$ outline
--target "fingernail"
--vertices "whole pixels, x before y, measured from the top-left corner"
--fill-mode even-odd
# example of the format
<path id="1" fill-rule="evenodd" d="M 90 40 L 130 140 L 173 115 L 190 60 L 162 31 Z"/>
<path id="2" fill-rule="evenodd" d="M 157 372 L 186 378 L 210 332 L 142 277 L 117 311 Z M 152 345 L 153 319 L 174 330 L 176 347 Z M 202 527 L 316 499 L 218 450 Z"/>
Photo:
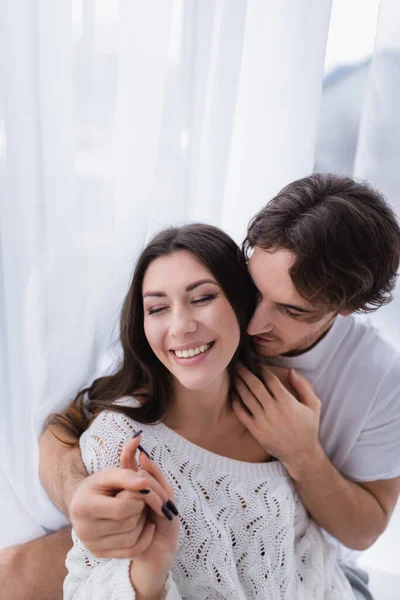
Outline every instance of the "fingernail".
<path id="1" fill-rule="evenodd" d="M 139 490 L 139 493 L 143 494 L 147 494 L 151 492 L 150 491 L 149 489 L 141 489 L 143 490 Z"/>
<path id="2" fill-rule="evenodd" d="M 134 434 L 132 439 L 134 439 L 138 437 L 143 431 L 144 430 L 140 430 Z"/>
<path id="3" fill-rule="evenodd" d="M 179 514 L 178 510 L 175 504 L 169 499 L 167 500 L 166 506 L 174 515 L 178 516 Z"/>
<path id="4" fill-rule="evenodd" d="M 138 445 L 138 449 L 139 449 L 141 453 L 142 452 L 151 460 L 152 460 L 151 457 L 144 448 L 140 445 Z"/>
<path id="5" fill-rule="evenodd" d="M 173 517 L 171 513 L 168 509 L 165 504 L 163 504 L 161 509 L 163 513 L 167 518 L 168 520 L 172 521 L 173 519 Z"/>

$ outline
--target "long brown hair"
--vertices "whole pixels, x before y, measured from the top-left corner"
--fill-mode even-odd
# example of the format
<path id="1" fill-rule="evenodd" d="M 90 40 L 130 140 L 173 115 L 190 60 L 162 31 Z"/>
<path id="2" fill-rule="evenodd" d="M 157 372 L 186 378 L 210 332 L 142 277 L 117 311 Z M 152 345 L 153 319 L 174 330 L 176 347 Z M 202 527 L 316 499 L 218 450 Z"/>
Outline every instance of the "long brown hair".
<path id="1" fill-rule="evenodd" d="M 215 227 L 203 224 L 192 224 L 163 230 L 150 241 L 138 258 L 130 287 L 124 302 L 120 319 L 120 338 L 122 349 L 122 360 L 117 371 L 113 374 L 96 379 L 91 386 L 81 390 L 64 412 L 50 416 L 50 424 L 61 424 L 77 437 L 83 433 L 94 416 L 105 409 L 120 412 L 140 423 L 156 423 L 166 416 L 171 400 L 172 376 L 151 350 L 144 332 L 144 318 L 142 292 L 143 279 L 149 264 L 159 257 L 183 250 L 189 251 L 212 273 L 224 292 L 236 315 L 240 329 L 240 343 L 228 369 L 232 384 L 238 360 L 255 373 L 259 374 L 251 340 L 245 330 L 255 308 L 256 289 L 248 273 L 244 254 L 227 234 Z M 142 397 L 141 406 L 132 407 L 115 404 L 115 400 L 127 396 Z"/>

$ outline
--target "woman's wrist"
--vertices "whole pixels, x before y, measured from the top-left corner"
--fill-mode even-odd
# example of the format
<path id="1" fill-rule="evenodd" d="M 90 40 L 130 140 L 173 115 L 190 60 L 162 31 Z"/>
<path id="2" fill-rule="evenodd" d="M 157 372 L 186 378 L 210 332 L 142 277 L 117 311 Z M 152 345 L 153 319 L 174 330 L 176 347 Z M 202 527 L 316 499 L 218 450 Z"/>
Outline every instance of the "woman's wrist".
<path id="1" fill-rule="evenodd" d="M 168 577 L 169 571 L 159 571 L 156 573 L 151 573 L 135 560 L 132 560 L 130 567 L 130 579 L 135 591 L 136 600 L 162 600 L 164 597 L 164 588 Z"/>

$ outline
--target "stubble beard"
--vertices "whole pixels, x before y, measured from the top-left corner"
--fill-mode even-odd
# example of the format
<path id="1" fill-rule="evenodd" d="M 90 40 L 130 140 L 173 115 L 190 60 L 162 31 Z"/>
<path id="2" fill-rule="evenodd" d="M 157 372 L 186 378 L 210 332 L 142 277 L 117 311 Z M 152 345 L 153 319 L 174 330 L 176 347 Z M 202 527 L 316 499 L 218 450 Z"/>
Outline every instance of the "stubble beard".
<path id="1" fill-rule="evenodd" d="M 278 339 L 270 344 L 272 346 L 266 345 L 267 346 L 257 345 L 256 347 L 258 356 L 266 358 L 272 358 L 280 356 L 295 356 L 310 350 L 314 346 L 324 337 L 331 327 L 336 317 L 333 317 L 326 322 L 316 331 L 304 337 L 293 346 L 291 347 L 286 344 L 281 340 Z"/>

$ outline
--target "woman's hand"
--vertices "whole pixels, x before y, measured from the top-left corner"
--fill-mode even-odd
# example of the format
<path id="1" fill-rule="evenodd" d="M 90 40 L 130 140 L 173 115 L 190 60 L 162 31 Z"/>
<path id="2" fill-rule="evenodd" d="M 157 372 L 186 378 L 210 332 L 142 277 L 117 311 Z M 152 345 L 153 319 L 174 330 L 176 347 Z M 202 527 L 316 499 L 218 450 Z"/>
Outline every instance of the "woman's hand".
<path id="1" fill-rule="evenodd" d="M 146 520 L 150 509 L 164 520 L 169 522 L 162 508 L 163 504 L 168 498 L 157 481 L 146 472 L 139 469 L 135 459 L 135 453 L 140 443 L 140 436 L 128 441 L 121 455 L 121 464 L 123 468 L 111 467 L 100 471 L 86 478 L 77 488 L 70 505 L 70 518 L 77 535 L 88 550 L 95 556 L 103 558 L 134 558 L 147 549 L 153 538 L 153 525 Z M 139 492 L 145 489 L 151 490 L 146 495 Z"/>
<path id="2" fill-rule="evenodd" d="M 151 510 L 147 514 L 147 524 L 137 545 L 148 546 L 141 552 L 136 553 L 136 558 L 132 561 L 130 569 L 130 576 L 136 592 L 143 597 L 151 597 L 160 593 L 174 561 L 178 547 L 180 524 L 175 503 L 174 492 L 167 482 L 163 474 L 156 464 L 142 452 L 140 456 L 140 468 L 138 475 L 146 477 L 151 484 L 147 487 L 151 490 L 148 496 L 152 496 L 153 492 L 159 495 L 167 509 L 170 519 L 163 513 L 161 517 L 159 512 Z M 128 455 L 130 451 L 129 442 L 124 449 L 124 460 Z"/>

